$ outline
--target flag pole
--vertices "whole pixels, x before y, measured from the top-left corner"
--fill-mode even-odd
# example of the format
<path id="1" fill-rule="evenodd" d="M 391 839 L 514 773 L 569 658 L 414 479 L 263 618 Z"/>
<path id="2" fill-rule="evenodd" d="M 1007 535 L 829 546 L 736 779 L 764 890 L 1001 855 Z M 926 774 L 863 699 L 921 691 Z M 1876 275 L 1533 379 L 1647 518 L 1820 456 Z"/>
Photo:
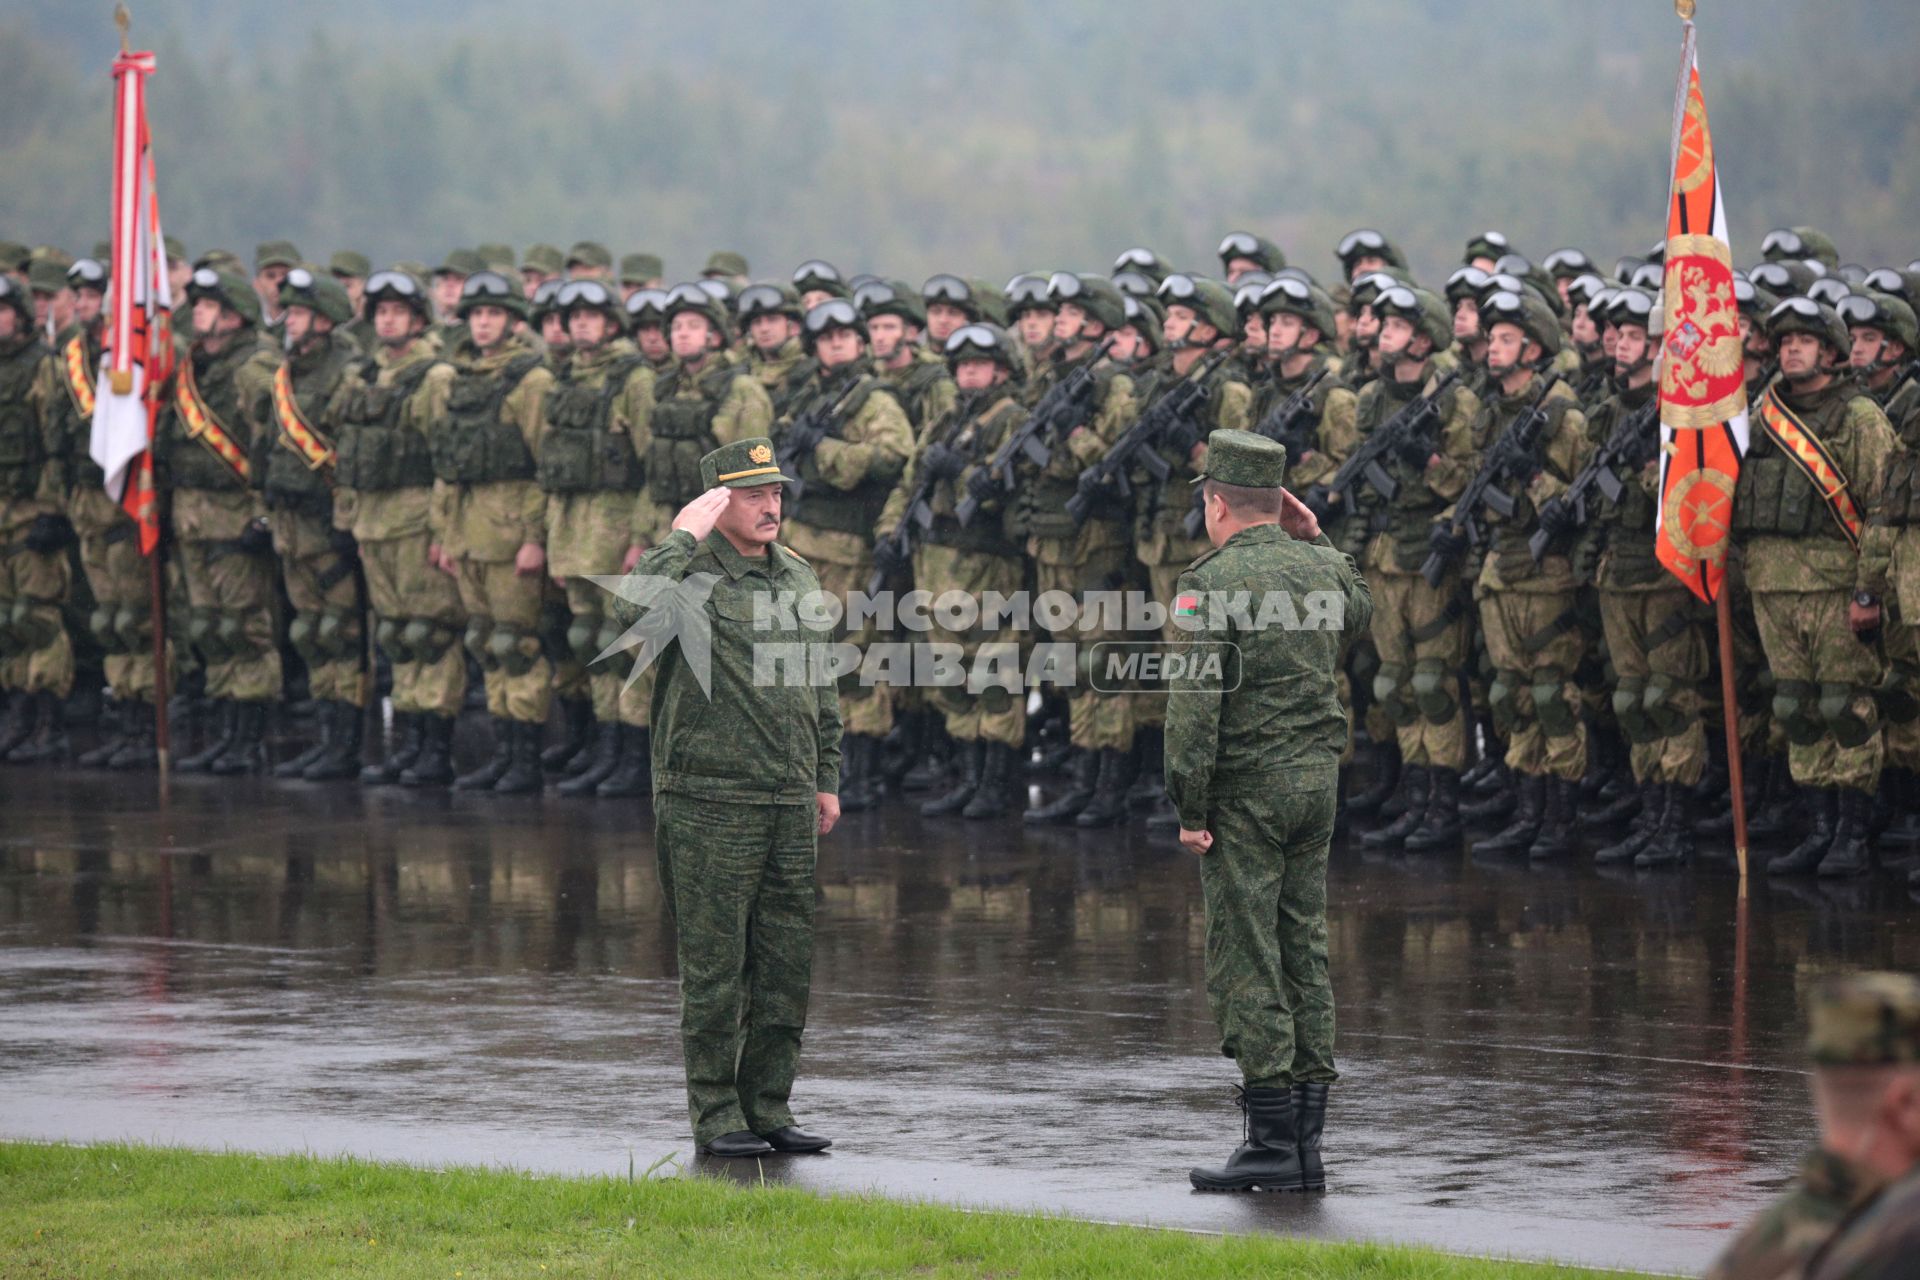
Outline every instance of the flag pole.
<path id="1" fill-rule="evenodd" d="M 1738 728 L 1738 701 L 1732 637 L 1733 625 L 1730 593 L 1723 579 L 1715 601 L 1717 623 L 1724 725 L 1734 826 L 1734 838 L 1741 896 L 1745 897 L 1748 875 L 1748 846 L 1746 805 L 1743 782 L 1744 772 Z"/>

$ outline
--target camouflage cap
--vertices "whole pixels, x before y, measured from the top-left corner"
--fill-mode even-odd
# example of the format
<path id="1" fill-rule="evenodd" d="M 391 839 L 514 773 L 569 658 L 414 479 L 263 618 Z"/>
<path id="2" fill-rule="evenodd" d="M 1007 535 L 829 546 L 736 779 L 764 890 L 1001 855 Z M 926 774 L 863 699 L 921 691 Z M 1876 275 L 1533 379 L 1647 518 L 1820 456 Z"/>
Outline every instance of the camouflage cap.
<path id="1" fill-rule="evenodd" d="M 185 261 L 188 257 L 184 243 L 177 237 L 169 234 L 162 237 L 166 256 L 169 261 Z"/>
<path id="2" fill-rule="evenodd" d="M 748 262 L 742 254 L 734 251 L 721 250 L 713 252 L 709 257 L 703 270 L 703 275 L 719 275 L 744 277 L 750 274 Z"/>
<path id="3" fill-rule="evenodd" d="M 299 264 L 302 260 L 302 256 L 297 248 L 292 242 L 285 240 L 275 240 L 258 243 L 255 253 L 255 272 L 270 266 L 282 266 L 290 268 Z"/>
<path id="4" fill-rule="evenodd" d="M 24 271 L 31 259 L 31 249 L 27 245 L 10 241 L 0 241 L 0 270 Z"/>
<path id="5" fill-rule="evenodd" d="M 111 260 L 112 252 L 111 242 L 107 240 L 96 241 L 89 256 L 95 260 L 105 263 Z"/>
<path id="6" fill-rule="evenodd" d="M 358 278 L 364 278 L 371 274 L 371 261 L 366 255 L 353 250 L 342 250 L 333 254 L 329 262 L 329 270 L 332 275 Z"/>
<path id="7" fill-rule="evenodd" d="M 74 255 L 59 247 L 51 245 L 37 245 L 30 250 L 30 255 L 33 261 L 45 260 L 53 261 L 64 270 L 76 260 Z"/>
<path id="8" fill-rule="evenodd" d="M 517 269 L 515 252 L 510 245 L 498 242 L 480 244 L 476 250 L 492 269 L 498 270 L 504 265 L 505 269 L 512 270 Z"/>
<path id="9" fill-rule="evenodd" d="M 731 488 L 747 488 L 776 483 L 794 483 L 794 478 L 783 474 L 776 462 L 772 441 L 766 437 L 757 436 L 742 439 L 722 446 L 704 455 L 700 464 L 703 490 L 719 486 Z"/>
<path id="10" fill-rule="evenodd" d="M 1235 429 L 1218 429 L 1210 433 L 1203 468 L 1195 478 L 1195 483 L 1211 478 L 1219 483 L 1248 488 L 1271 489 L 1284 484 L 1287 455 L 1285 447 L 1275 441 L 1254 433 Z"/>
<path id="11" fill-rule="evenodd" d="M 565 257 L 557 247 L 549 244 L 540 243 L 529 247 L 522 260 L 523 269 L 533 269 L 549 275 L 558 275 L 565 271 L 566 264 Z"/>
<path id="12" fill-rule="evenodd" d="M 215 248 L 206 251 L 192 264 L 196 270 L 201 267 L 211 267 L 220 271 L 244 272 L 244 265 L 240 258 L 229 250 Z"/>
<path id="13" fill-rule="evenodd" d="M 1815 990 L 1810 1006 L 1809 1052 L 1816 1066 L 1833 1066 L 1920 1063 L 1920 976 L 1883 971 L 1856 973 L 1828 980 Z"/>
<path id="14" fill-rule="evenodd" d="M 615 263 L 610 250 L 600 243 L 583 240 L 575 243 L 568 251 L 565 257 L 565 267 L 570 269 L 577 264 L 597 268 L 611 269 Z"/>
<path id="15" fill-rule="evenodd" d="M 449 275 L 468 276 L 487 269 L 485 261 L 475 250 L 457 247 L 449 252 L 441 265 L 431 273 L 436 276 Z"/>
<path id="16" fill-rule="evenodd" d="M 619 264 L 619 278 L 621 283 L 641 285 L 662 279 L 664 275 L 664 263 L 659 255 L 648 253 L 630 253 L 621 257 Z"/>
<path id="17" fill-rule="evenodd" d="M 65 266 L 51 258 L 40 258 L 32 261 L 27 269 L 31 291 L 38 293 L 57 293 L 68 286 Z"/>

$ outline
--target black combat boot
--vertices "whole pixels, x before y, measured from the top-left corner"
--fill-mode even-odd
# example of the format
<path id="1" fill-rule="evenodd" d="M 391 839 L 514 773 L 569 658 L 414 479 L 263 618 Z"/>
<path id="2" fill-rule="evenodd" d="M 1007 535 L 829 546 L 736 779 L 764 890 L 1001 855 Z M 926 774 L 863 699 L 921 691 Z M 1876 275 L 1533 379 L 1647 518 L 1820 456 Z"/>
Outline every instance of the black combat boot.
<path id="1" fill-rule="evenodd" d="M 1431 782 L 1427 804 L 1419 825 L 1403 840 L 1402 847 L 1407 853 L 1422 853 L 1456 849 L 1463 835 L 1460 814 L 1461 773 L 1453 769 L 1436 767 L 1430 770 Z"/>
<path id="2" fill-rule="evenodd" d="M 1256 1189 L 1279 1192 L 1292 1192 L 1304 1190 L 1303 1174 L 1294 1091 L 1290 1088 L 1243 1088 L 1237 1097 L 1245 1117 L 1245 1138 L 1223 1167 L 1191 1169 L 1189 1177 L 1194 1189 L 1204 1191 L 1247 1191 Z"/>
<path id="3" fill-rule="evenodd" d="M 1017 765 L 1017 748 L 1004 743 L 988 742 L 985 747 L 980 782 L 973 795 L 961 811 L 962 818 L 975 820 L 1003 817 L 1009 808 L 1009 795 Z"/>
<path id="4" fill-rule="evenodd" d="M 421 749 L 412 763 L 402 770 L 398 780 L 404 788 L 444 787 L 453 781 L 454 775 L 451 760 L 451 748 L 455 717 L 450 715 L 422 714 Z"/>
<path id="5" fill-rule="evenodd" d="M 1416 791 L 1412 786 L 1410 777 L 1411 769 L 1402 762 L 1395 788 L 1377 811 L 1377 816 L 1383 820 L 1396 821 L 1410 811 L 1417 817 L 1423 812 L 1426 796 L 1425 789 Z"/>
<path id="6" fill-rule="evenodd" d="M 1748 817 L 1748 835 L 1751 840 L 1776 840 L 1790 835 L 1793 830 L 1796 814 L 1803 812 L 1801 806 L 1805 798 L 1801 789 L 1792 780 L 1790 764 L 1785 757 L 1768 757 L 1767 790 L 1761 804 Z"/>
<path id="7" fill-rule="evenodd" d="M 1474 825 L 1489 824 L 1509 819 L 1517 809 L 1523 789 L 1523 776 L 1515 773 L 1500 764 L 1485 777 L 1505 779 L 1497 789 L 1487 790 L 1483 788 L 1478 798 L 1465 800 L 1460 807 L 1460 816 L 1465 823 Z"/>
<path id="8" fill-rule="evenodd" d="M 1870 820 L 1873 798 L 1871 793 L 1848 787 L 1839 789 L 1834 837 L 1817 867 L 1817 874 L 1823 878 L 1848 878 L 1866 874 L 1872 870 Z"/>
<path id="9" fill-rule="evenodd" d="M 986 745 L 983 740 L 975 739 L 958 744 L 957 758 L 960 766 L 960 775 L 951 789 L 937 797 L 923 802 L 919 807 L 919 813 L 925 817 L 940 817 L 958 813 L 965 809 L 973 799 L 983 780 Z"/>
<path id="10" fill-rule="evenodd" d="M 512 759 L 512 720 L 489 716 L 494 742 L 494 748 L 491 757 L 476 769 L 455 779 L 452 786 L 457 790 L 490 790 L 508 770 Z"/>
<path id="11" fill-rule="evenodd" d="M 362 785 L 390 785 L 398 782 L 401 775 L 418 757 L 424 736 L 423 717 L 420 713 L 395 712 L 391 745 L 380 762 L 367 764 L 361 769 L 359 777 Z"/>
<path id="12" fill-rule="evenodd" d="M 222 698 L 214 701 L 212 718 L 213 728 L 211 739 L 197 752 L 180 758 L 174 762 L 174 768 L 181 772 L 206 772 L 214 760 L 224 753 L 232 743 L 238 727 L 238 704 L 231 699 Z"/>
<path id="13" fill-rule="evenodd" d="M 1560 860 L 1570 855 L 1574 846 L 1574 830 L 1580 793 L 1580 780 L 1554 777 L 1548 780 L 1546 806 L 1538 832 L 1528 848 L 1528 857 L 1534 861 Z"/>
<path id="14" fill-rule="evenodd" d="M 1330 1085 L 1323 1083 L 1298 1083 L 1292 1086 L 1297 1119 L 1296 1125 L 1302 1170 L 1302 1190 L 1310 1192 L 1325 1191 L 1325 1173 L 1321 1150 L 1321 1143 Z"/>
<path id="15" fill-rule="evenodd" d="M 127 705 L 130 721 L 130 729 L 121 746 L 107 762 L 109 768 L 115 770 L 150 769 L 157 765 L 155 707 L 152 703 L 138 702 Z"/>
<path id="16" fill-rule="evenodd" d="M 1883 775 L 1883 788 L 1890 809 L 1889 820 L 1877 835 L 1880 842 L 1903 845 L 1920 844 L 1920 779 L 1910 770 L 1889 768 Z"/>
<path id="17" fill-rule="evenodd" d="M 1617 752 L 1618 737 L 1612 730 L 1589 720 L 1587 724 L 1588 756 L 1586 769 L 1579 783 L 1579 800 L 1582 808 L 1592 807 L 1612 780 Z"/>
<path id="18" fill-rule="evenodd" d="M 649 728 L 626 726 L 625 742 L 616 767 L 596 788 L 594 794 L 602 799 L 630 799 L 650 796 L 652 791 L 651 758 L 651 736 Z"/>
<path id="19" fill-rule="evenodd" d="M 1642 812 L 1646 802 L 1645 784 L 1633 783 L 1629 772 L 1629 785 L 1614 789 L 1613 795 L 1606 795 L 1607 787 L 1601 787 L 1588 804 L 1583 790 L 1583 806 L 1580 816 L 1581 824 L 1597 827 L 1613 826 L 1633 818 Z"/>
<path id="20" fill-rule="evenodd" d="M 0 760 L 4 757 L 28 738 L 33 726 L 33 715 L 32 696 L 21 690 L 13 690 L 6 693 L 6 715 L 4 723 L 0 723 Z"/>
<path id="21" fill-rule="evenodd" d="M 529 794 L 539 792 L 545 783 L 540 759 L 541 744 L 544 736 L 544 723 L 537 721 L 513 721 L 508 723 L 509 763 L 507 770 L 497 779 L 492 788 L 494 794 Z"/>
<path id="22" fill-rule="evenodd" d="M 1471 793 L 1478 797 L 1493 796 L 1512 792 L 1514 785 L 1514 774 L 1507 766 L 1502 755 L 1493 758 L 1486 771 L 1471 787 Z"/>
<path id="23" fill-rule="evenodd" d="M 300 776 L 307 781 L 327 781 L 357 778 L 361 770 L 362 741 L 364 714 L 363 709 L 347 701 L 335 701 L 327 704 L 334 717 L 333 740 L 330 749 L 317 760 L 308 765 Z"/>
<path id="24" fill-rule="evenodd" d="M 1380 849 L 1401 847 L 1410 835 L 1424 824 L 1431 793 L 1432 771 L 1421 765 L 1409 765 L 1402 772 L 1402 789 L 1406 795 L 1405 808 L 1398 818 L 1387 825 L 1361 834 L 1361 844 L 1368 848 Z"/>
<path id="25" fill-rule="evenodd" d="M 1363 817 L 1376 813 L 1395 794 L 1401 773 L 1401 762 L 1397 741 L 1391 739 L 1377 745 L 1372 781 L 1364 790 L 1349 798 L 1345 807 L 1350 816 Z"/>
<path id="26" fill-rule="evenodd" d="M 330 701 L 322 701 L 314 704 L 312 718 L 315 734 L 314 740 L 302 751 L 293 757 L 271 768 L 270 773 L 275 778 L 302 778 L 307 767 L 323 758 L 333 749 L 338 731 L 338 720 L 335 710 L 336 704 Z"/>
<path id="27" fill-rule="evenodd" d="M 1127 792 L 1127 806 L 1131 811 L 1152 810 L 1159 806 L 1165 796 L 1164 773 L 1164 730 L 1162 726 L 1150 726 L 1141 729 L 1136 740 L 1138 767 L 1135 779 Z"/>
<path id="28" fill-rule="evenodd" d="M 557 794 L 570 797 L 594 794 L 597 787 L 618 768 L 629 730 L 626 726 L 616 723 L 596 722 L 593 727 L 593 739 L 586 766 L 557 784 Z"/>
<path id="29" fill-rule="evenodd" d="M 207 771 L 217 776 L 234 776 L 264 770 L 266 758 L 264 744 L 268 705 L 265 701 L 244 701 L 237 704 L 235 716 L 236 725 L 234 737 L 226 749 L 207 766 Z"/>
<path id="30" fill-rule="evenodd" d="M 924 712 L 918 740 L 918 750 L 912 764 L 900 777 L 901 790 L 909 792 L 933 790 L 945 781 L 954 745 L 946 729 L 944 715 L 934 712 Z"/>
<path id="31" fill-rule="evenodd" d="M 1545 812 L 1548 778 L 1544 775 L 1515 773 L 1518 795 L 1510 822 L 1494 835 L 1473 842 L 1473 852 L 1486 854 L 1523 852 L 1529 849 L 1539 833 Z"/>
<path id="32" fill-rule="evenodd" d="M 1130 752 L 1103 747 L 1100 751 L 1094 791 L 1088 802 L 1074 818 L 1075 825 L 1084 828 L 1111 826 L 1125 821 L 1128 813 L 1127 795 Z"/>
<path id="33" fill-rule="evenodd" d="M 6 763 L 19 764 L 40 763 L 64 759 L 70 753 L 70 741 L 66 732 L 62 700 L 53 692 L 44 690 L 32 695 L 33 722 L 29 736 L 5 755 Z"/>
<path id="34" fill-rule="evenodd" d="M 1653 836 L 1634 858 L 1634 866 L 1643 870 L 1683 865 L 1692 859 L 1694 851 L 1692 815 L 1694 801 L 1690 787 L 1666 782 L 1660 786 L 1664 803 L 1663 811 Z"/>
<path id="35" fill-rule="evenodd" d="M 1637 788 L 1639 810 L 1622 839 L 1595 850 L 1594 859 L 1596 863 L 1606 865 L 1633 861 L 1654 838 L 1660 828 L 1667 792 L 1658 784 L 1643 781 Z"/>
<path id="36" fill-rule="evenodd" d="M 881 782 L 877 771 L 878 739 L 870 735 L 850 734 L 843 737 L 841 783 L 839 797 L 842 813 L 869 811 L 877 807 L 881 799 Z"/>
<path id="37" fill-rule="evenodd" d="M 1804 838 L 1787 853 L 1776 856 L 1768 862 L 1766 869 L 1769 875 L 1785 876 L 1815 874 L 1836 835 L 1839 797 L 1837 789 L 1802 787 L 1800 811 L 1808 817 L 1810 825 Z"/>
<path id="38" fill-rule="evenodd" d="M 589 751 L 589 741 L 594 723 L 591 699 L 586 698 L 563 698 L 559 700 L 562 724 L 561 740 L 540 753 L 540 765 L 545 772 L 563 772 L 576 777 L 578 771 L 570 767 L 576 758 Z M 589 756 L 590 761 L 598 756 Z"/>
<path id="39" fill-rule="evenodd" d="M 135 708 L 137 704 L 117 700 L 113 708 L 114 728 L 95 746 L 76 756 L 74 763 L 82 768 L 96 768 L 107 767 L 111 758 L 127 741 L 136 715 Z"/>
<path id="40" fill-rule="evenodd" d="M 1023 822 L 1034 824 L 1070 822 L 1086 807 L 1093 797 L 1099 766 L 1098 754 L 1092 750 L 1076 748 L 1074 756 L 1068 763 L 1068 789 L 1047 804 L 1026 809 L 1023 815 Z"/>
<path id="41" fill-rule="evenodd" d="M 1153 831 L 1176 830 L 1181 826 L 1179 813 L 1170 796 L 1163 790 L 1159 799 L 1147 815 L 1145 824 L 1148 829 Z"/>

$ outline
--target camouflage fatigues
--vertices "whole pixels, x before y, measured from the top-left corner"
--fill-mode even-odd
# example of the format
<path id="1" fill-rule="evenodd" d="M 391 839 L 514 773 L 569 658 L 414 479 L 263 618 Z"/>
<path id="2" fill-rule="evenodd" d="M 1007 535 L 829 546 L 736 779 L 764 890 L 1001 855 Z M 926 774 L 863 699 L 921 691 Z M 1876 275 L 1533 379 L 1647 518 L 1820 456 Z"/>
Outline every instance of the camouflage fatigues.
<path id="1" fill-rule="evenodd" d="M 56 384 L 57 373 L 44 344 L 25 334 L 0 353 L 0 688 L 11 692 L 69 694 L 74 678 L 74 655 L 61 610 L 72 585 L 65 551 L 38 552 L 24 545 L 29 529 L 40 516 L 62 513 L 65 503 L 61 476 L 58 401 L 65 394 Z"/>

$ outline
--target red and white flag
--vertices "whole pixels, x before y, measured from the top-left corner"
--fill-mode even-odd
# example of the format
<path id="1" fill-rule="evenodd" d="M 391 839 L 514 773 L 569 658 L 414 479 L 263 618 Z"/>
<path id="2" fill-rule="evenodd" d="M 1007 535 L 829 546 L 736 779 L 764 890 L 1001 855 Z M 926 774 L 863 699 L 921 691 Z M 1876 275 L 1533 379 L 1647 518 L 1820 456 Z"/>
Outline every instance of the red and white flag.
<path id="1" fill-rule="evenodd" d="M 1674 111 L 1672 165 L 1664 283 L 1664 332 L 1659 396 L 1662 440 L 1660 503 L 1656 518 L 1658 558 L 1703 600 L 1715 600 L 1724 576 L 1736 480 L 1750 438 L 1744 362 L 1725 213 L 1698 68 L 1694 24 L 1687 21 Z"/>
<path id="2" fill-rule="evenodd" d="M 90 437 L 90 455 L 106 474 L 106 490 L 138 524 L 142 554 L 151 554 L 160 536 L 153 480 L 152 445 L 154 424 L 172 370 L 171 297 L 157 199 L 145 97 L 145 79 L 156 67 L 152 52 L 123 52 L 114 63 L 115 96 L 113 145 L 111 303 Z"/>

